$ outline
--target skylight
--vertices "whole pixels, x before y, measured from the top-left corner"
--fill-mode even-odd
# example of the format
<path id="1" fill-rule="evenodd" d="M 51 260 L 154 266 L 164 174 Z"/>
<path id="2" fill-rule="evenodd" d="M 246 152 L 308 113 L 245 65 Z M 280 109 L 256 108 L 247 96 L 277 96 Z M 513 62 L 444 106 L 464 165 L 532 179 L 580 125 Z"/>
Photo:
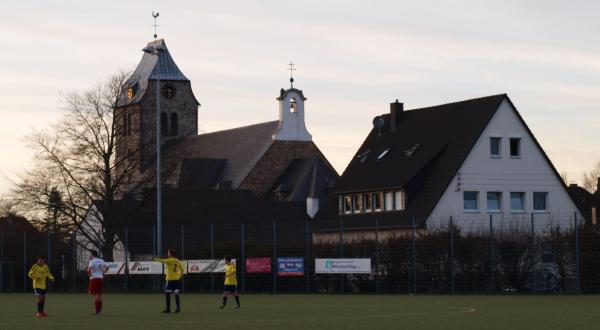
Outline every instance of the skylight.
<path id="1" fill-rule="evenodd" d="M 377 158 L 377 160 L 380 160 L 387 155 L 390 149 L 390 147 L 387 148 L 382 152 L 381 153 Z"/>
<path id="2" fill-rule="evenodd" d="M 417 150 L 418 150 L 421 145 L 422 144 L 417 143 L 410 148 L 404 151 L 405 156 L 408 158 L 412 157 Z"/>

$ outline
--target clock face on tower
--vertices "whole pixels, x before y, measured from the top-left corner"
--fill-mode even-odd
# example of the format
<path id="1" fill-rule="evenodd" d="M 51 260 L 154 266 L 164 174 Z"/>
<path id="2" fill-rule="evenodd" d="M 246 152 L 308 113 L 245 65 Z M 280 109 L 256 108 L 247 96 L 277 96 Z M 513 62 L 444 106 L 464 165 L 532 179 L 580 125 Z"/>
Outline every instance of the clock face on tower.
<path id="1" fill-rule="evenodd" d="M 176 93 L 176 89 L 174 85 L 170 83 L 165 83 L 161 88 L 161 95 L 167 99 L 170 99 L 174 97 Z"/>

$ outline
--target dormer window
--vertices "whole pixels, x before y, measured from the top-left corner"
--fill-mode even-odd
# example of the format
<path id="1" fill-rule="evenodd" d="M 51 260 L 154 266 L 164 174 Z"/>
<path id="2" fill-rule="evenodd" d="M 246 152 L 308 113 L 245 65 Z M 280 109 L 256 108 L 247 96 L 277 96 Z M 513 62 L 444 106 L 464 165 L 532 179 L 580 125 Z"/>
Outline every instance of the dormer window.
<path id="1" fill-rule="evenodd" d="M 383 151 L 380 154 L 377 158 L 377 160 L 381 160 L 382 159 L 387 155 L 391 148 L 389 147 L 387 148 Z"/>

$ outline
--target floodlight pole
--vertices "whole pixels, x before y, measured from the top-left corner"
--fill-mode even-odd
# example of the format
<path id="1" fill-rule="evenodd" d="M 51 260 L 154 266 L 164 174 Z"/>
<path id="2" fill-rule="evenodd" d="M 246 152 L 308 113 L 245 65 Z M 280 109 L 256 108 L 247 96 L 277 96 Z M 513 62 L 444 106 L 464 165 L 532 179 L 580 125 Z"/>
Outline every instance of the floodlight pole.
<path id="1" fill-rule="evenodd" d="M 156 170 L 157 210 L 156 224 L 157 238 L 157 253 L 159 256 L 162 252 L 162 197 L 161 174 L 161 124 L 160 101 L 160 70 L 155 66 L 156 74 Z M 159 65 L 159 58 L 162 48 L 155 46 L 147 46 L 142 50 L 146 53 L 157 57 L 156 65 Z"/>

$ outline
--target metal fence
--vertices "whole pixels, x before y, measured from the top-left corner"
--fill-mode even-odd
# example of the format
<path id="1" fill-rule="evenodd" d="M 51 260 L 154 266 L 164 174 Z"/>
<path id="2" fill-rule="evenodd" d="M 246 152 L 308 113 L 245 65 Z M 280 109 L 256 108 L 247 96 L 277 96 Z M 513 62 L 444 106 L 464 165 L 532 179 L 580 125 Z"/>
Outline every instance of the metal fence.
<path id="1" fill-rule="evenodd" d="M 239 289 L 243 292 L 274 293 L 579 293 L 600 293 L 600 232 L 583 224 L 574 214 L 526 215 L 508 218 L 501 215 L 479 215 L 457 218 L 447 217 L 436 219 L 436 226 L 425 229 L 416 225 L 398 226 L 391 220 L 353 218 L 349 219 L 300 223 L 283 221 L 268 221 L 250 224 L 211 224 L 191 223 L 184 225 L 168 225 L 163 228 L 164 246 L 175 249 L 180 259 L 221 259 L 225 254 L 237 259 Z M 32 285 L 26 274 L 38 255 L 46 256 L 50 268 L 56 278 L 49 290 L 60 292 L 85 292 L 88 279 L 83 270 L 87 256 L 76 236 L 64 237 L 48 232 L 6 232 L 0 232 L 0 292 L 28 292 Z M 149 218 L 149 226 L 123 227 L 119 232 L 119 241 L 110 260 L 131 262 L 145 260 L 156 254 L 156 229 Z M 134 275 L 126 271 L 123 275 L 107 275 L 105 287 L 109 291 L 150 292 L 161 290 L 163 275 Z M 315 272 L 315 258 L 370 258 L 371 272 L 367 274 L 331 274 Z M 183 281 L 184 292 L 218 292 L 222 290 L 223 275 L 218 273 L 186 274 Z M 294 257 L 303 259 L 303 275 L 283 276 L 276 271 L 278 257 Z M 270 272 L 250 273 L 246 266 L 253 258 L 270 258 Z"/>

